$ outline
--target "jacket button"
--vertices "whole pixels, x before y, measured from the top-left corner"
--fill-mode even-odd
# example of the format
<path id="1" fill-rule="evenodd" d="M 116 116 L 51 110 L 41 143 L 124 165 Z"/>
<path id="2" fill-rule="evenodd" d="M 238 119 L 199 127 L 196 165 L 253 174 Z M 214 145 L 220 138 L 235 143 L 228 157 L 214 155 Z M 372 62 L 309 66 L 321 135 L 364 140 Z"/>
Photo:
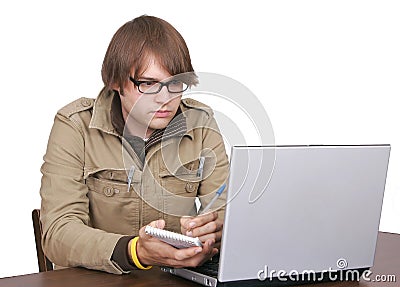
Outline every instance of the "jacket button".
<path id="1" fill-rule="evenodd" d="M 109 187 L 105 187 L 103 191 L 106 196 L 109 197 L 113 196 L 114 192 L 113 188 Z"/>
<path id="2" fill-rule="evenodd" d="M 90 100 L 86 99 L 83 99 L 81 102 L 81 103 L 83 107 L 87 107 L 91 105 L 91 104 Z"/>
<path id="3" fill-rule="evenodd" d="M 193 192 L 195 188 L 195 185 L 193 183 L 189 182 L 188 182 L 185 187 L 185 190 L 188 192 Z"/>

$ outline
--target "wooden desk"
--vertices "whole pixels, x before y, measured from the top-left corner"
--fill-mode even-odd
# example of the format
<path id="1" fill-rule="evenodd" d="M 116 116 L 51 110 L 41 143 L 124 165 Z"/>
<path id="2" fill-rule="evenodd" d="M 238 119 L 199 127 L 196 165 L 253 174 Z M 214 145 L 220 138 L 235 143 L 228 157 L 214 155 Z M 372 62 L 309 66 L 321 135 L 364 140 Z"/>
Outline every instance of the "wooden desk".
<path id="1" fill-rule="evenodd" d="M 80 268 L 72 268 L 60 270 L 6 278 L 0 279 L 0 287 L 12 287 L 16 286 L 37 287 L 62 287 L 66 286 L 81 287 L 93 286 L 100 287 L 107 287 L 152 286 L 202 286 L 163 272 L 158 268 L 154 266 L 152 270 L 134 272 L 129 275 L 114 275 L 101 272 L 88 270 Z M 304 287 L 350 287 L 354 286 L 363 287 L 369 287 L 373 286 L 384 287 L 400 286 L 400 235 L 379 232 L 374 268 L 371 269 L 372 273 L 370 276 L 371 282 L 367 282 L 363 280 L 359 282 L 339 282 L 302 285 Z M 396 282 L 372 282 L 378 274 L 380 276 L 395 275 Z"/>

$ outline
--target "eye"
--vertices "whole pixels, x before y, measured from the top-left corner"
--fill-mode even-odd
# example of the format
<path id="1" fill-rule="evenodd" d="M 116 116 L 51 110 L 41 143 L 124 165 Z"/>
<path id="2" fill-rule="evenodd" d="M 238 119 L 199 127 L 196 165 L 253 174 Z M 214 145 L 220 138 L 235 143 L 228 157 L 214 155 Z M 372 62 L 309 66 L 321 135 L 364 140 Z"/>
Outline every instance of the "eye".
<path id="1" fill-rule="evenodd" d="M 174 86 L 178 86 L 182 84 L 182 82 L 178 80 L 173 80 L 169 82 L 169 85 Z"/>
<path id="2" fill-rule="evenodd" d="M 152 86 L 158 83 L 155 81 L 146 81 L 141 84 L 145 86 L 146 86 L 150 87 L 148 86 Z"/>

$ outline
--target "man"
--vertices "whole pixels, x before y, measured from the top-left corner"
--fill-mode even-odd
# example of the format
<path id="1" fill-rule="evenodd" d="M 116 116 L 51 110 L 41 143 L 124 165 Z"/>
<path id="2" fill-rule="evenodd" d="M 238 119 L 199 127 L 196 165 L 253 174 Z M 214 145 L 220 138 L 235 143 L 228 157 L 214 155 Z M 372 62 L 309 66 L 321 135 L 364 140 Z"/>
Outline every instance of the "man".
<path id="1" fill-rule="evenodd" d="M 223 209 L 198 216 L 195 199 L 199 198 L 202 207 L 209 202 L 219 187 L 226 181 L 228 174 L 228 161 L 222 139 L 210 108 L 194 100 L 181 98 L 184 91 L 198 82 L 191 63 L 189 52 L 182 36 L 166 21 L 152 16 L 141 16 L 123 25 L 113 36 L 105 56 L 102 69 L 102 76 L 105 86 L 96 99 L 81 98 L 61 109 L 55 118 L 42 168 L 41 204 L 41 219 L 43 227 L 43 247 L 48 258 L 58 266 L 78 266 L 120 274 L 136 269 L 147 269 L 154 265 L 165 265 L 177 267 L 200 265 L 218 252 L 223 226 Z M 203 247 L 177 249 L 145 234 L 144 227 L 149 224 L 154 227 L 163 228 L 199 238 L 203 243 Z M 221 196 L 214 208 L 223 208 L 225 197 Z"/>

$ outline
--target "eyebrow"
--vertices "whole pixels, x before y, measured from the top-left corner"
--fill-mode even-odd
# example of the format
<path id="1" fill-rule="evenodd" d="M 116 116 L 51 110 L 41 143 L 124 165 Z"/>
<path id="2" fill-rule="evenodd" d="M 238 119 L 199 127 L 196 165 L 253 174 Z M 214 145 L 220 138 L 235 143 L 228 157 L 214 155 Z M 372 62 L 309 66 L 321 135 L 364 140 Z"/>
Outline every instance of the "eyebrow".
<path id="1" fill-rule="evenodd" d="M 157 81 L 158 83 L 159 80 L 155 78 L 149 77 L 139 77 L 140 80 L 151 81 Z"/>

